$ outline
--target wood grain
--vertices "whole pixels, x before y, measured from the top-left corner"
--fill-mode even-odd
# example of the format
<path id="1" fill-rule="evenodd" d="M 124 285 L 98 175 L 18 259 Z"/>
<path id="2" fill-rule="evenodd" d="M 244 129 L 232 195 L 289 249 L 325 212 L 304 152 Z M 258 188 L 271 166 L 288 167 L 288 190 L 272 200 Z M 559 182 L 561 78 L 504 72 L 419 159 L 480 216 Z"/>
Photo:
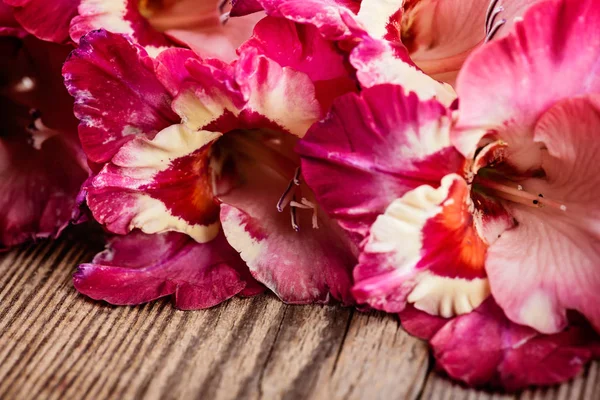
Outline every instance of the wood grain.
<path id="1" fill-rule="evenodd" d="M 91 301 L 78 294 L 71 285 L 71 274 L 78 263 L 90 259 L 97 249 L 67 240 L 25 246 L 0 255 L 0 399 L 446 399 L 600 399 L 600 363 L 593 363 L 582 376 L 561 386 L 527 391 L 515 395 L 497 394 L 467 389 L 436 374 L 424 343 L 406 334 L 393 316 L 375 312 L 364 313 L 336 306 L 287 306 L 269 294 L 248 299 L 235 299 L 208 310 L 189 312 L 175 310 L 167 299 L 136 307 L 115 307 L 104 303 Z"/>

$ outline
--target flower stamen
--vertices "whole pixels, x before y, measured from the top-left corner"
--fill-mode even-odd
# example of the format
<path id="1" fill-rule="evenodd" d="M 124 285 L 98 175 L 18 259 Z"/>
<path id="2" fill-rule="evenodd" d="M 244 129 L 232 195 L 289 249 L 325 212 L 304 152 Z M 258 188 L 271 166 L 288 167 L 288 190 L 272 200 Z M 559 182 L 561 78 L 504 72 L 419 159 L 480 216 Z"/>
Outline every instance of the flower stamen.
<path id="1" fill-rule="evenodd" d="M 501 26 L 505 24 L 507 20 L 503 19 L 496 21 L 496 18 L 500 13 L 504 11 L 504 7 L 502 5 L 498 5 L 499 0 L 491 0 L 486 13 L 485 26 L 485 42 L 490 41 L 500 28 Z"/>
<path id="2" fill-rule="evenodd" d="M 289 182 L 284 192 L 279 199 L 276 206 L 278 212 L 282 212 L 284 208 L 288 205 L 291 199 L 290 193 L 292 193 L 292 189 L 294 185 L 299 187 L 300 183 L 299 177 L 300 173 L 300 167 L 297 167 L 295 171 L 293 179 Z"/>
<path id="3" fill-rule="evenodd" d="M 296 209 L 295 207 L 290 207 L 291 224 L 293 229 L 297 232 L 299 231 L 299 226 L 297 222 Z M 292 196 L 293 201 L 295 202 L 295 196 L 296 195 Z"/>
<path id="4" fill-rule="evenodd" d="M 294 207 L 304 209 L 312 209 L 313 213 L 312 214 L 312 225 L 313 229 L 317 229 L 319 228 L 318 224 L 317 209 L 316 204 L 310 201 L 305 198 L 302 198 L 300 203 L 299 203 L 294 200 L 290 202 L 290 207 Z"/>
<path id="5" fill-rule="evenodd" d="M 477 185 L 492 191 L 495 196 L 514 202 L 525 205 L 539 208 L 548 207 L 556 209 L 564 212 L 568 209 L 565 204 L 560 203 L 556 201 L 545 198 L 542 193 L 535 195 L 524 190 L 522 185 L 518 185 L 513 187 L 487 179 L 478 177 L 475 183 Z"/>
<path id="6" fill-rule="evenodd" d="M 230 11 L 225 11 L 226 7 L 230 4 L 230 0 L 221 0 L 218 7 L 219 13 L 219 20 L 222 25 L 226 24 L 230 17 Z"/>

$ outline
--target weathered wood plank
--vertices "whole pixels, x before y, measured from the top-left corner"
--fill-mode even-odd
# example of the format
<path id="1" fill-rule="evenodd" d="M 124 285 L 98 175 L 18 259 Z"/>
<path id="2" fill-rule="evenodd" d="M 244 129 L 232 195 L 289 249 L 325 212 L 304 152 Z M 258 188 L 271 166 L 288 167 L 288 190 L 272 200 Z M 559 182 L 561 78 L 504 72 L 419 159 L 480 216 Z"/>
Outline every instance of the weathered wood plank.
<path id="1" fill-rule="evenodd" d="M 76 264 L 91 257 L 95 249 L 67 241 L 56 241 L 27 246 L 0 255 L 0 399 L 108 399 L 193 399 L 511 399 L 517 397 L 466 389 L 432 372 L 426 344 L 404 333 L 394 316 L 376 312 L 364 313 L 336 306 L 286 306 L 269 294 L 249 299 L 235 299 L 208 310 L 189 312 L 175 310 L 167 299 L 138 307 L 115 307 L 104 303 L 91 301 L 77 294 L 71 284 L 71 275 Z M 586 374 L 567 384 L 549 389 L 527 391 L 519 395 L 524 399 L 600 399 L 600 363 L 594 363 Z"/>

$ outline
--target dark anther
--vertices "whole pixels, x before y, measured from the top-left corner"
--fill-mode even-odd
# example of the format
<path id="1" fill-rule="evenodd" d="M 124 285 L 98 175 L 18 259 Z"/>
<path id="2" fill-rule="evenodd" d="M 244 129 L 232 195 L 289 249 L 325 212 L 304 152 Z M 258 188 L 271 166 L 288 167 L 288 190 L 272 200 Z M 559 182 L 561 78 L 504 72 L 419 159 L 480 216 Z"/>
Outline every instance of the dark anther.
<path id="1" fill-rule="evenodd" d="M 542 195 L 541 193 L 537 195 L 542 198 L 544 197 L 543 194 Z"/>
<path id="2" fill-rule="evenodd" d="M 533 200 L 533 204 L 537 205 L 539 202 L 538 200 Z"/>

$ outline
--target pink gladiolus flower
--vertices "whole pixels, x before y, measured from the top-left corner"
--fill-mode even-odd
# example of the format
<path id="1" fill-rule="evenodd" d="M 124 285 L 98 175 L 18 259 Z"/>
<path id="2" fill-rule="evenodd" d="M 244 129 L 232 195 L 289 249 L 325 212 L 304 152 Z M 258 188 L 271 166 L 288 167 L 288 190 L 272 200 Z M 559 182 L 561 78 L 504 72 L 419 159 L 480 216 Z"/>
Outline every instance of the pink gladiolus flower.
<path id="1" fill-rule="evenodd" d="M 353 292 L 358 301 L 389 312 L 402 312 L 408 303 L 430 314 L 448 317 L 470 313 L 491 296 L 511 322 L 545 334 L 557 334 L 568 326 L 567 309 L 581 313 L 596 331 L 600 331 L 600 314 L 596 305 L 600 303 L 600 237 L 596 188 L 600 182 L 592 164 L 598 148 L 597 128 L 600 124 L 600 63 L 600 5 L 593 1 L 548 0 L 532 6 L 510 34 L 475 51 L 462 68 L 456 85 L 460 101 L 457 117 L 435 100 L 423 101 L 414 94 L 406 95 L 399 86 L 381 85 L 336 100 L 328 118 L 314 126 L 299 144 L 303 173 L 320 204 L 360 243 L 359 263 L 354 272 L 355 284 Z"/>
<path id="2" fill-rule="evenodd" d="M 70 48 L 41 41 L 26 34 L 10 15 L 11 11 L 1 6 L 4 12 L 0 32 L 0 109 L 2 114 L 0 124 L 0 250 L 36 238 L 57 236 L 65 227 L 71 218 L 79 187 L 89 174 L 77 140 L 76 120 L 72 116 L 72 100 L 65 91 L 60 74 L 60 67 Z"/>
<path id="3" fill-rule="evenodd" d="M 256 37 L 244 46 L 237 61 L 229 65 L 215 59 L 202 59 L 188 49 L 170 49 L 159 54 L 154 64 L 142 47 L 132 44 L 122 36 L 100 31 L 86 35 L 63 69 L 67 86 L 76 99 L 76 114 L 81 121 L 80 136 L 90 160 L 99 164 L 97 175 L 85 186 L 87 203 L 94 217 L 110 231 L 123 235 L 138 229 L 152 236 L 177 231 L 196 247 L 223 246 L 222 234 L 247 265 L 252 275 L 286 301 L 296 303 L 329 301 L 330 296 L 347 303 L 351 302 L 349 269 L 353 263 L 353 256 L 344 242 L 344 235 L 318 208 L 310 191 L 302 181 L 298 172 L 299 158 L 293 151 L 294 144 L 320 116 L 331 99 L 331 93 L 323 90 L 320 96 L 316 86 L 332 87 L 329 81 L 342 82 L 347 72 L 331 47 L 311 30 L 301 32 L 314 47 L 320 50 L 310 62 L 276 48 L 270 50 L 277 62 L 261 53 L 261 29 L 257 27 Z M 125 273 L 127 269 L 107 263 L 103 255 L 92 265 L 84 266 L 75 278 L 78 289 L 92 297 L 127 304 L 139 302 L 140 297 L 107 293 L 106 282 L 115 280 L 107 275 Z M 192 281 L 208 277 L 189 270 L 213 268 L 223 262 L 212 259 L 199 259 L 200 266 L 190 265 L 194 254 L 186 251 L 185 263 L 167 260 L 156 266 L 147 266 L 144 261 L 135 261 L 135 268 L 161 270 L 157 282 L 173 280 L 172 273 L 195 287 L 208 287 L 205 283 Z M 260 23 L 264 31 L 280 28 L 280 43 L 302 50 L 294 25 L 288 21 L 267 19 Z M 223 288 L 221 301 L 245 287 L 232 284 L 227 271 L 216 275 Z M 171 285 L 167 293 L 155 289 L 143 300 L 179 292 L 178 285 Z M 329 60 L 330 71 L 320 74 L 314 65 L 323 60 Z M 213 297 L 211 301 L 191 302 L 195 307 L 216 304 Z"/>

